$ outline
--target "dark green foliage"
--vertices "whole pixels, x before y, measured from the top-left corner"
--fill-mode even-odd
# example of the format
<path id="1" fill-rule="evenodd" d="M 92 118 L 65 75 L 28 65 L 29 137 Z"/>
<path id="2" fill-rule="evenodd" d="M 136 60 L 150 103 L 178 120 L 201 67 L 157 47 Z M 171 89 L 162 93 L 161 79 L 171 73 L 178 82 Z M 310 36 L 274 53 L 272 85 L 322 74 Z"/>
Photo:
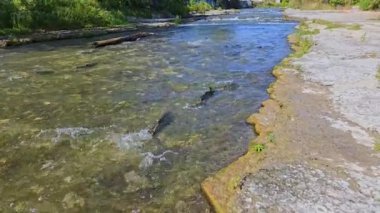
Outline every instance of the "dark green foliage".
<path id="1" fill-rule="evenodd" d="M 2 0 L 4 1 L 0 1 L 0 27 L 2 28 L 6 28 L 12 26 L 12 16 L 13 14 L 16 10 L 15 6 L 13 4 L 10 0 Z"/>
<path id="2" fill-rule="evenodd" d="M 170 15 L 183 15 L 188 11 L 184 0 L 0 0 L 0 33 L 6 32 L 10 29 L 17 32 L 22 32 L 26 29 L 68 29 L 88 27 L 99 26 L 107 26 L 125 24 L 127 16 L 144 16 L 149 17 L 153 13 L 158 13 Z"/>
<path id="3" fill-rule="evenodd" d="M 345 5 L 345 0 L 329 0 L 329 4 L 333 5 L 331 6 Z"/>
<path id="4" fill-rule="evenodd" d="M 223 8 L 229 9 L 233 8 L 238 9 L 240 6 L 239 0 L 216 0 L 217 5 Z"/>
<path id="5" fill-rule="evenodd" d="M 208 3 L 204 1 L 190 0 L 188 6 L 189 11 L 192 12 L 205 13 L 205 12 L 210 10 L 214 8 Z"/>
<path id="6" fill-rule="evenodd" d="M 182 16 L 188 13 L 188 10 L 186 6 L 185 0 L 153 0 L 153 2 L 158 2 L 154 4 L 153 3 L 152 10 L 153 12 L 165 14 L 170 15 L 178 15 Z"/>
<path id="7" fill-rule="evenodd" d="M 360 0 L 359 3 L 359 7 L 363 10 L 372 10 L 380 8 L 380 0 Z"/>

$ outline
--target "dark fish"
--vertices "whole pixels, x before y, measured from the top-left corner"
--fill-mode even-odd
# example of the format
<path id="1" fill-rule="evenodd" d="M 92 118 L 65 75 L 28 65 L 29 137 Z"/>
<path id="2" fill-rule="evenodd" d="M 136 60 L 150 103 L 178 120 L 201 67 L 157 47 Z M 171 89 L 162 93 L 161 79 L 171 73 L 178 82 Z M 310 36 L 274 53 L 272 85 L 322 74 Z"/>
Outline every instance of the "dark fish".
<path id="1" fill-rule="evenodd" d="M 84 65 L 78 66 L 77 65 L 77 69 L 80 69 L 93 67 L 97 65 L 97 63 L 95 62 L 93 63 L 88 63 Z"/>
<path id="2" fill-rule="evenodd" d="M 214 97 L 214 95 L 216 91 L 211 87 L 209 87 L 209 91 L 205 92 L 201 97 L 201 101 L 200 104 L 205 104 L 209 98 L 210 99 L 213 95 Z"/>
<path id="3" fill-rule="evenodd" d="M 157 122 L 149 131 L 149 132 L 153 137 L 159 134 L 163 129 L 169 125 L 174 121 L 174 117 L 173 113 L 169 112 L 165 112 Z"/>

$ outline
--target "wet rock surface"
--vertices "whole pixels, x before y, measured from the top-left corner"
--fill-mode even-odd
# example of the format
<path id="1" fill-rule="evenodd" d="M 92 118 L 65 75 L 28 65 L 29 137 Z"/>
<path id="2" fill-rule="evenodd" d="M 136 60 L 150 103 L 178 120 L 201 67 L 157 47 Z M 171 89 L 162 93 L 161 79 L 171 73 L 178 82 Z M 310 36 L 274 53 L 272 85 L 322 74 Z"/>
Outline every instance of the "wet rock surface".
<path id="1" fill-rule="evenodd" d="M 81 197 L 75 193 L 73 192 L 69 192 L 71 193 L 66 194 L 63 199 L 62 202 L 64 206 L 65 209 L 72 209 L 76 207 L 78 208 L 82 208 L 85 204 L 85 200 Z"/>
<path id="2" fill-rule="evenodd" d="M 130 172 L 124 174 L 124 178 L 126 183 L 127 183 L 127 187 L 125 191 L 129 193 L 132 192 L 138 191 L 138 190 L 146 188 L 149 184 L 148 178 L 140 176 L 134 171 L 130 171 Z"/>

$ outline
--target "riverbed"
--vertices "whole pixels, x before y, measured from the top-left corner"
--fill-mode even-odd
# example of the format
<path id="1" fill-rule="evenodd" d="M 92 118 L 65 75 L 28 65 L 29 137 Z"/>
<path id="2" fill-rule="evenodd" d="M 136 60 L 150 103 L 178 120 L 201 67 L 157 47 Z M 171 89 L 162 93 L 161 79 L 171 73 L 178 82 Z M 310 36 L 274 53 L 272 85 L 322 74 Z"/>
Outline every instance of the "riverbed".
<path id="1" fill-rule="evenodd" d="M 95 49 L 90 44 L 94 39 L 84 39 L 50 42 L 27 45 L 22 47 L 0 50 L 0 94 L 2 98 L 0 105 L 0 211 L 32 212 L 121 211 L 148 212 L 177 211 L 205 211 L 210 207 L 200 193 L 200 184 L 202 180 L 227 165 L 246 152 L 249 141 L 255 137 L 251 127 L 244 122 L 247 117 L 259 109 L 261 102 L 269 97 L 265 91 L 274 78 L 271 74 L 272 68 L 291 52 L 286 38 L 294 29 L 296 23 L 284 20 L 281 9 L 248 9 L 236 14 L 214 17 L 155 32 L 154 36 L 131 42 Z M 170 112 L 173 121 L 154 137 L 148 132 L 165 112 Z M 204 103 L 200 104 L 201 96 L 208 91 L 210 86 L 216 93 Z"/>

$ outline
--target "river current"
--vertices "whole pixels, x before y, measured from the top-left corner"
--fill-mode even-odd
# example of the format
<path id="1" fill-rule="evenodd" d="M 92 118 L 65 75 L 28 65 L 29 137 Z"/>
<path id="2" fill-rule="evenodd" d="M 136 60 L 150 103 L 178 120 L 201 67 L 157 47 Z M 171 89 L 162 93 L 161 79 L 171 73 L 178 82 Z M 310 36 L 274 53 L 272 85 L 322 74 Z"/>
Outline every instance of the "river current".
<path id="1" fill-rule="evenodd" d="M 268 98 L 266 90 L 274 78 L 271 74 L 272 68 L 291 52 L 287 39 L 297 23 L 284 20 L 281 10 L 273 9 L 248 9 L 235 14 L 213 17 L 168 29 L 156 31 L 154 35 L 135 42 L 127 42 L 117 45 L 95 49 L 89 44 L 95 39 L 81 39 L 40 43 L 0 51 L 0 212 L 205 212 L 209 207 L 200 190 L 200 182 L 244 154 L 250 141 L 255 137 L 251 127 L 244 122 L 247 117 L 258 110 L 262 101 Z M 165 112 L 170 112 L 171 122 L 153 138 L 149 130 Z M 208 91 L 210 86 L 216 92 L 206 102 L 199 104 L 202 95 Z"/>

